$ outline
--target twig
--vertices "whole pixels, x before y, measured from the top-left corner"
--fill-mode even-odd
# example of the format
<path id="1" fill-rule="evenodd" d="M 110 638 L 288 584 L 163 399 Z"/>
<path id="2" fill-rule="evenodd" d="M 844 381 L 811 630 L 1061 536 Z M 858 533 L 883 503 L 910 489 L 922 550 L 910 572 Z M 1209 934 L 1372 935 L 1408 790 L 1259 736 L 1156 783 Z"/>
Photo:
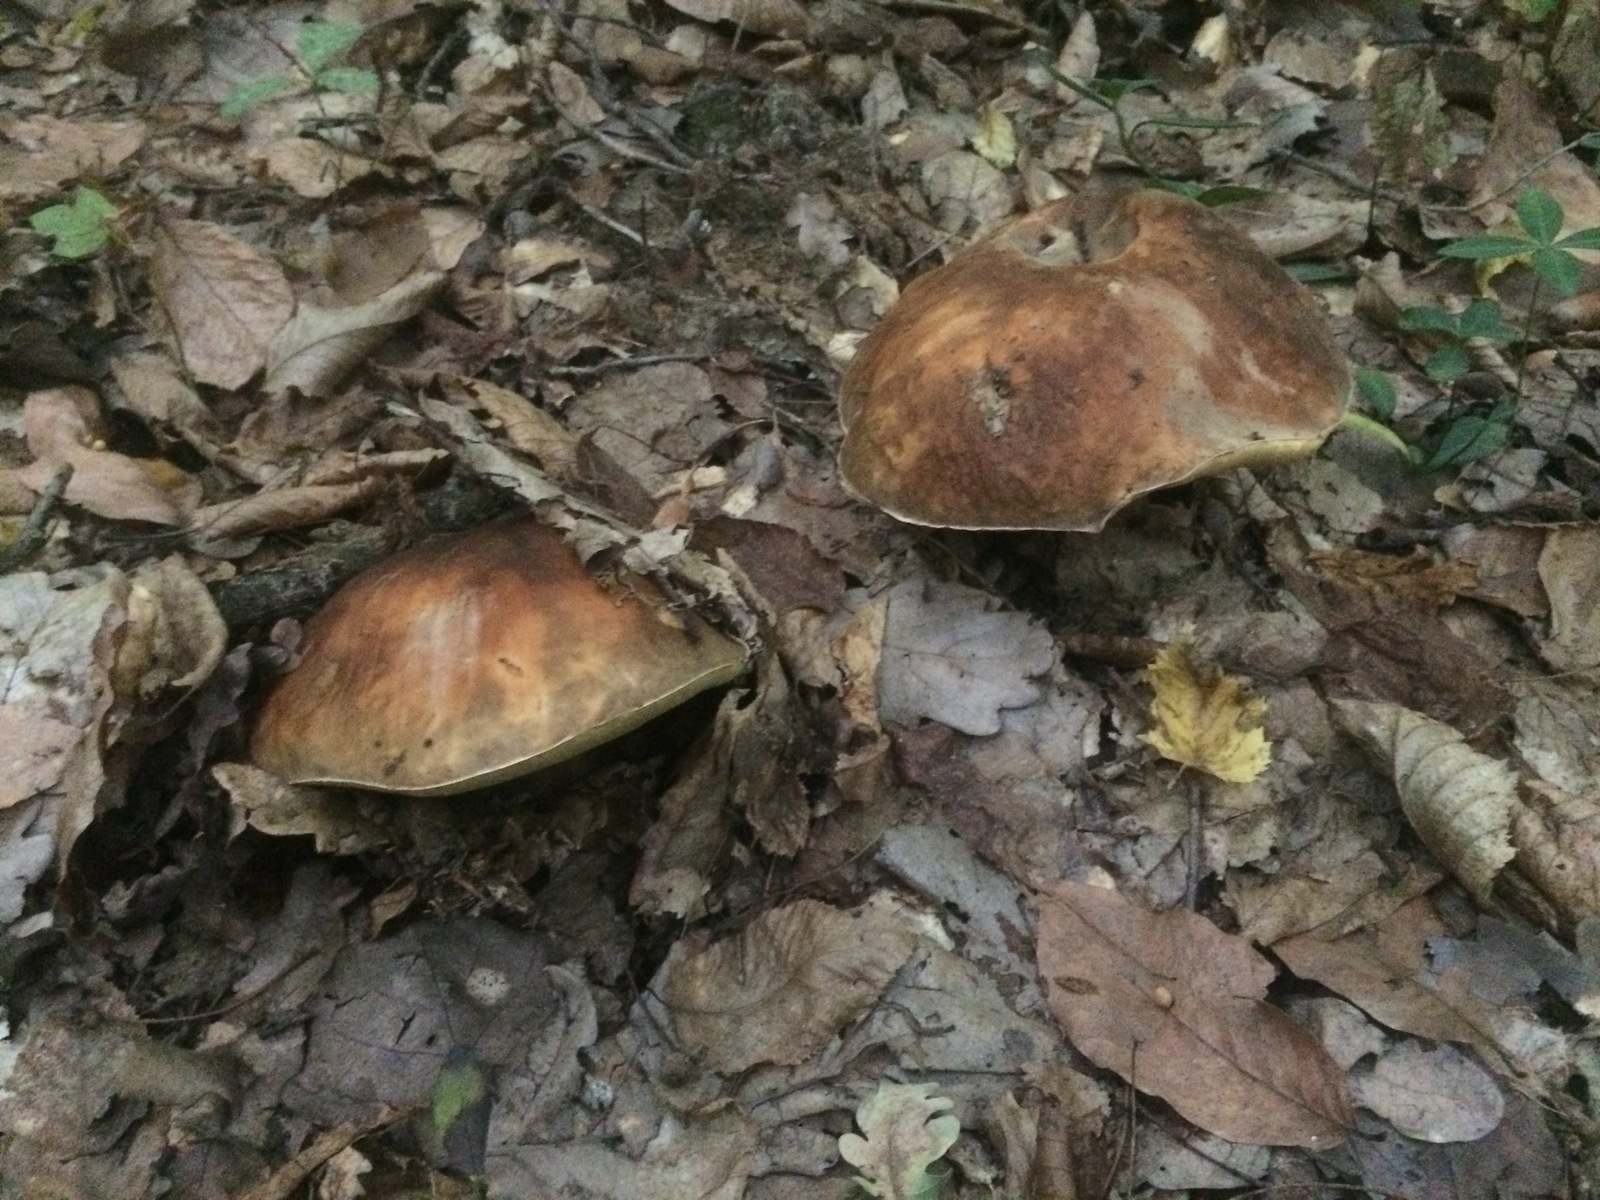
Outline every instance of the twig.
<path id="1" fill-rule="evenodd" d="M 646 240 L 639 232 L 609 216 L 597 207 L 580 200 L 569 192 L 566 198 L 586 215 L 640 246 L 646 245 Z"/>
<path id="2" fill-rule="evenodd" d="M 607 373 L 614 370 L 637 369 L 665 363 L 694 362 L 704 360 L 708 355 L 693 353 L 670 353 L 616 358 L 593 364 L 576 366 L 554 365 L 545 368 L 545 374 L 557 377 L 587 377 Z"/>
<path id="3" fill-rule="evenodd" d="M 43 547 L 49 536 L 49 524 L 51 513 L 60 502 L 74 472 L 74 467 L 64 462 L 56 471 L 39 495 L 14 544 L 0 550 L 0 574 L 17 569 Z"/>
<path id="4" fill-rule="evenodd" d="M 1204 837 L 1205 795 L 1204 785 L 1194 773 L 1186 773 L 1185 784 L 1189 806 L 1189 849 L 1185 887 L 1185 908 L 1192 913 L 1197 909 L 1199 884 L 1205 870 Z"/>

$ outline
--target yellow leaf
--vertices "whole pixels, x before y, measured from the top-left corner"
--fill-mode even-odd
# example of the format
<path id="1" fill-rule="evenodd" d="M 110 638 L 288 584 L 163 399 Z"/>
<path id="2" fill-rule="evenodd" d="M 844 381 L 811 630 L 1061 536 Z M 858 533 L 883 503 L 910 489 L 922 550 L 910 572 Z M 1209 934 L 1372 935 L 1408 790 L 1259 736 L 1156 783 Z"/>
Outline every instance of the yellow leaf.
<path id="1" fill-rule="evenodd" d="M 977 112 L 978 126 L 971 140 L 972 147 L 984 158 L 1001 170 L 1007 169 L 1015 163 L 1017 151 L 1017 140 L 1013 124 L 1007 115 L 990 102 L 981 106 Z"/>
<path id="2" fill-rule="evenodd" d="M 1267 708 L 1264 701 L 1250 693 L 1242 679 L 1222 673 L 1214 666 L 1194 667 L 1183 645 L 1172 642 L 1156 656 L 1147 673 L 1156 695 L 1150 712 L 1157 726 L 1145 740 L 1166 758 L 1230 782 L 1248 782 L 1258 777 L 1271 761 L 1271 748 L 1257 721 Z"/>

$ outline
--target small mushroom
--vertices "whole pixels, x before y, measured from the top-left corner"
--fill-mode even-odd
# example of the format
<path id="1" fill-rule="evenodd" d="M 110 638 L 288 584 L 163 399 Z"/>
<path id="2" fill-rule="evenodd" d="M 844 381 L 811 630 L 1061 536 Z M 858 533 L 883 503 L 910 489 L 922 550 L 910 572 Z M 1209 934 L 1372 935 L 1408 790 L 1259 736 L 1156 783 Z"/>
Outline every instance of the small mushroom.
<path id="1" fill-rule="evenodd" d="M 1236 466 L 1256 466 L 1310 456 L 1345 416 L 1351 370 L 1317 301 L 1230 224 L 1197 202 L 1146 189 L 1113 198 L 1089 194 L 1057 201 L 1004 226 L 916 282 L 864 341 L 843 379 L 839 406 L 846 433 L 840 457 L 843 479 L 858 494 L 903 520 L 926 525 L 978 529 L 1098 530 L 1120 507 L 1148 492 Z"/>
<path id="2" fill-rule="evenodd" d="M 621 735 L 703 690 L 731 681 L 744 666 L 744 649 L 690 613 L 670 611 L 658 588 L 631 575 L 609 587 L 591 576 L 559 532 L 521 518 L 403 552 L 355 577 L 306 625 L 300 664 L 273 687 L 260 714 L 251 744 L 253 761 L 290 782 L 342 785 L 422 796 L 455 794 L 551 766 Z"/>

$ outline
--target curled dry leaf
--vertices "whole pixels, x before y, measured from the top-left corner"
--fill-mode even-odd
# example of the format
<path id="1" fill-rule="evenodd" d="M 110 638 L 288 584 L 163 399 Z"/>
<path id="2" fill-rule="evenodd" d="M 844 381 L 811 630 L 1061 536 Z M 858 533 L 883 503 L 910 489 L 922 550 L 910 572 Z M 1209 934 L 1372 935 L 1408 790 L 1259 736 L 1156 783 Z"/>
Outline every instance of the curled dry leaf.
<path id="1" fill-rule="evenodd" d="M 445 280 L 442 273 L 429 270 L 413 275 L 366 302 L 332 309 L 305 303 L 276 333 L 266 351 L 266 392 L 281 392 L 293 386 L 308 395 L 326 395 L 388 337 L 392 327 L 419 314 Z"/>
<path id="2" fill-rule="evenodd" d="M 1186 1119 L 1232 1142 L 1326 1148 L 1343 1140 L 1353 1122 L 1341 1071 L 1313 1036 L 1262 999 L 1275 970 L 1244 938 L 1224 933 L 1199 915 L 1178 909 L 1156 914 L 1108 889 L 1065 882 L 1039 897 L 1038 961 L 1050 1008 L 1073 1044 L 1091 1060 L 1169 1102 Z"/>
<path id="3" fill-rule="evenodd" d="M 267 349 L 294 311 L 294 295 L 281 268 L 275 260 L 219 227 L 203 221 L 169 220 L 157 227 L 150 275 L 160 310 L 176 340 L 179 357 L 197 381 L 228 389 L 240 388 L 266 363 Z"/>
<path id="4" fill-rule="evenodd" d="M 120 773 L 107 773 L 104 760 L 114 753 L 133 754 L 149 739 L 148 713 L 171 708 L 171 697 L 201 684 L 218 665 L 227 633 L 204 585 L 177 558 L 147 564 L 129 575 L 107 566 L 98 580 L 69 591 L 53 590 L 44 574 L 16 574 L 0 578 L 0 921 L 15 919 L 23 911 L 23 890 L 55 862 L 63 869 L 74 841 L 100 813 L 121 803 Z"/>
<path id="5" fill-rule="evenodd" d="M 1333 707 L 1337 718 L 1391 772 L 1405 815 L 1432 852 L 1482 902 L 1487 902 L 1498 874 L 1515 856 L 1510 834 L 1513 815 L 1518 807 L 1516 776 L 1506 764 L 1471 749 L 1459 733 L 1446 724 L 1393 704 L 1358 701 L 1335 701 Z"/>
<path id="6" fill-rule="evenodd" d="M 869 1195 L 887 1200 L 925 1200 L 937 1194 L 941 1180 L 928 1169 L 953 1146 L 960 1134 L 960 1121 L 948 1112 L 954 1102 L 936 1095 L 936 1083 L 904 1084 L 884 1082 L 857 1108 L 856 1121 L 863 1135 L 851 1133 L 839 1137 L 840 1156 L 863 1173 L 856 1180 Z"/>
<path id="7" fill-rule="evenodd" d="M 675 944 L 652 987 L 681 1042 L 699 1055 L 707 1069 L 729 1075 L 760 1063 L 797 1064 L 818 1051 L 876 1000 L 913 950 L 917 938 L 883 893 L 854 910 L 844 911 L 808 899 L 763 914 L 736 935 L 708 946 L 685 939 Z"/>
<path id="8" fill-rule="evenodd" d="M 1145 738 L 1162 756 L 1228 782 L 1243 783 L 1257 779 L 1271 762 L 1271 748 L 1257 722 L 1267 709 L 1264 701 L 1248 692 L 1243 680 L 1221 672 L 1212 665 L 1196 669 L 1183 645 L 1174 643 L 1161 650 L 1147 672 L 1156 694 L 1150 711 L 1156 727 Z"/>

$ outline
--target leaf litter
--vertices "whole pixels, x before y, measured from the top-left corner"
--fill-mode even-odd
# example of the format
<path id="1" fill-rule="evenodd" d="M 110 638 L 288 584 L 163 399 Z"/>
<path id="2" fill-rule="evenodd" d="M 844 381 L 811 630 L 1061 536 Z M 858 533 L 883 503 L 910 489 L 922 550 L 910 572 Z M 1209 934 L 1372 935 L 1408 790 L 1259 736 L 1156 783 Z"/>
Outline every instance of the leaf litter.
<path id="1" fill-rule="evenodd" d="M 1072 6 L 581 1 L 577 6 L 133 6 L 96 17 L 20 9 L 0 55 L 0 561 L 0 739 L 1 1189 L 21 1195 L 589 1195 L 621 1197 L 1070 1196 L 1322 1186 L 1410 1194 L 1448 1177 L 1461 1195 L 1584 1195 L 1599 1177 L 1586 1024 L 1597 1010 L 1596 531 L 1594 249 L 1579 244 L 1554 287 L 1530 257 L 1449 258 L 1446 243 L 1523 236 L 1531 186 L 1560 204 L 1551 239 L 1598 225 L 1592 5 Z M 1319 291 L 1354 362 L 1391 381 L 1386 424 L 1422 454 L 1482 454 L 1423 474 L 1341 432 L 1313 462 L 1159 492 L 1094 536 L 960 533 L 904 527 L 851 497 L 834 468 L 838 371 L 907 284 L 1016 212 L 1122 178 L 1199 194 Z M 563 530 L 595 573 L 637 572 L 752 645 L 738 683 L 549 776 L 440 802 L 286 785 L 247 762 L 248 726 L 263 689 L 294 662 L 298 626 L 356 567 L 448 528 L 456 491 L 477 515 L 521 507 Z M 1486 302 L 1510 333 L 1444 344 Z"/>

